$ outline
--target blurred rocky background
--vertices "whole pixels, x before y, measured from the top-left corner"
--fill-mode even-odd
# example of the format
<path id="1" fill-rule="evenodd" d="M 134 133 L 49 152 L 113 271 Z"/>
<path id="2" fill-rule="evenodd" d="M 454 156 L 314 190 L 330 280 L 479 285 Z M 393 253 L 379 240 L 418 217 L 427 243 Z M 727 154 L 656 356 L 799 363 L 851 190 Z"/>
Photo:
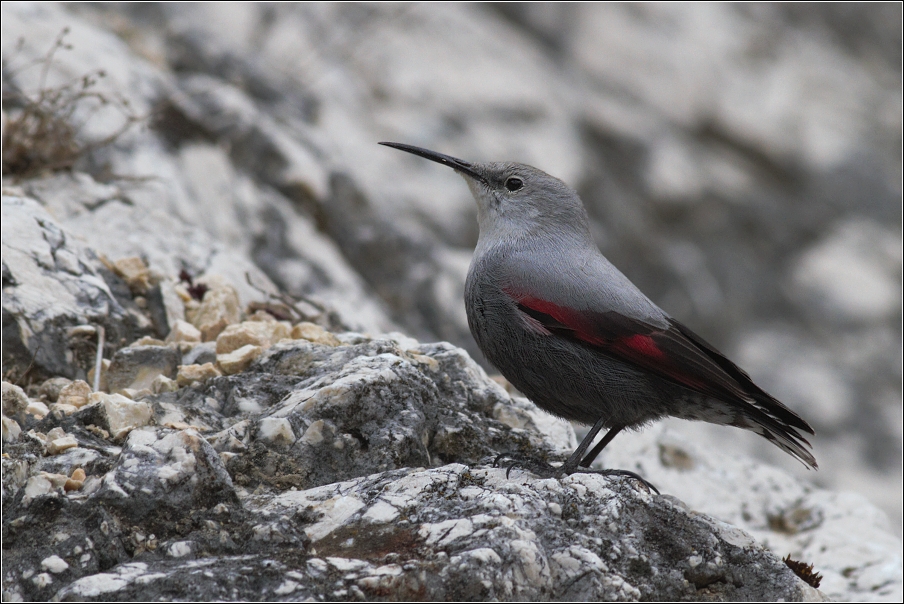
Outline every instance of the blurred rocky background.
<path id="1" fill-rule="evenodd" d="M 176 319 L 165 302 L 181 271 L 195 278 L 218 274 L 237 286 L 242 305 L 267 299 L 261 291 L 282 291 L 332 309 L 331 324 L 376 334 L 397 329 L 422 341 L 448 340 L 481 359 L 468 333 L 462 298 L 464 276 L 477 235 L 474 203 L 460 177 L 425 161 L 375 145 L 382 140 L 406 142 L 477 161 L 510 160 L 528 163 L 560 177 L 578 190 L 591 213 L 598 244 L 607 257 L 659 305 L 735 359 L 759 383 L 815 426 L 818 473 L 806 472 L 761 439 L 735 430 L 675 422 L 673 426 L 717 459 L 724 451 L 761 457 L 820 486 L 859 492 L 888 512 L 901 536 L 902 491 L 901 204 L 901 4 L 714 5 L 624 4 L 379 5 L 373 4 L 3 4 L 3 193 L 36 199 L 49 217 L 33 235 L 7 221 L 40 210 L 23 206 L 4 213 L 3 373 L 24 386 L 58 375 L 85 379 L 92 360 L 54 341 L 75 323 L 118 315 L 109 350 L 143 335 L 166 336 Z M 20 288 L 7 260 L 36 241 L 45 242 L 29 252 L 82 283 L 119 283 L 125 292 L 111 308 L 84 284 L 61 289 L 58 305 L 46 316 L 22 319 L 40 296 Z M 144 308 L 160 299 L 157 321 L 135 308 L 125 269 L 87 270 L 94 253 L 109 262 L 140 256 L 152 275 Z M 71 146 L 35 158 L 11 134 L 41 137 L 43 111 L 65 112 L 71 131 L 52 135 Z M 61 228 L 80 240 L 69 252 Z M 52 334 L 38 344 L 31 334 Z"/>

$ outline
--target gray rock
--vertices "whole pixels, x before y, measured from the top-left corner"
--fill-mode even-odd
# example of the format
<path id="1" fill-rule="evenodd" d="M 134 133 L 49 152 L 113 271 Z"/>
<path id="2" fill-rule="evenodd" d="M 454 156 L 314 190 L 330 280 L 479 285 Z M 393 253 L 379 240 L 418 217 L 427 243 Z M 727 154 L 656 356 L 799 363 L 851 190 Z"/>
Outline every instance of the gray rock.
<path id="1" fill-rule="evenodd" d="M 152 382 L 159 374 L 171 379 L 175 379 L 178 366 L 182 363 L 181 355 L 177 349 L 164 346 L 134 346 L 121 349 L 114 354 L 106 374 L 108 388 L 111 393 L 122 389 L 129 388 L 136 390 L 151 389 Z"/>
<path id="2" fill-rule="evenodd" d="M 21 197 L 4 196 L 2 200 L 3 262 L 3 364 L 5 375 L 25 373 L 32 361 L 30 380 L 58 376 L 83 379 L 93 364 L 95 342 L 70 337 L 69 328 L 90 323 L 105 326 L 107 342 L 131 341 L 151 331 L 150 321 L 131 303 L 130 296 L 117 298 L 105 279 L 114 278 L 97 259 L 93 252 L 77 241 L 35 200 Z"/>
<path id="3" fill-rule="evenodd" d="M 175 593 L 187 598 L 289 597 L 293 599 L 389 596 L 400 599 L 675 598 L 800 600 L 819 597 L 773 555 L 740 530 L 686 510 L 677 500 L 652 496 L 635 481 L 590 475 L 541 481 L 523 472 L 483 465 L 501 451 L 560 457 L 575 443 L 569 426 L 510 396 L 461 350 L 445 344 L 420 344 L 406 337 L 377 340 L 342 336 L 353 343 L 332 347 L 300 341 L 276 344 L 247 372 L 211 380 L 204 386 L 145 398 L 161 413 L 203 407 L 230 428 L 203 438 L 195 429 L 135 428 L 119 448 L 80 426 L 79 412 L 60 424 L 80 445 L 54 458 L 29 458 L 24 444 L 3 449 L 22 464 L 7 493 L 5 535 L 18 545 L 6 554 L 4 588 L 9 599 L 107 599 L 158 598 Z M 28 476 L 66 476 L 79 466 L 89 475 L 81 490 L 52 490 L 28 498 L 19 495 Z M 205 568 L 204 576 L 189 580 L 196 568 Z M 47 431 L 54 419 L 46 419 L 39 428 Z"/>
<path id="4" fill-rule="evenodd" d="M 212 363 L 216 363 L 216 340 L 209 342 L 204 342 L 194 346 L 191 350 L 183 355 L 181 363 L 183 365 Z"/>

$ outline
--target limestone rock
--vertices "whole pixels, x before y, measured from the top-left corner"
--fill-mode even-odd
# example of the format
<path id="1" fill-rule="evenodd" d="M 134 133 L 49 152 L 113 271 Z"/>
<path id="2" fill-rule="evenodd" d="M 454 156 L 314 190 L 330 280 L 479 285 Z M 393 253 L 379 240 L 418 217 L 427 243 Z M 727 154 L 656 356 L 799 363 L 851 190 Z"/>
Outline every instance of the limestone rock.
<path id="1" fill-rule="evenodd" d="M 92 391 L 91 387 L 84 380 L 74 380 L 60 389 L 55 401 L 59 404 L 71 405 L 77 408 L 81 408 L 87 404 Z"/>
<path id="2" fill-rule="evenodd" d="M 262 347 L 251 344 L 246 344 L 235 350 L 224 354 L 217 354 L 217 366 L 227 375 L 235 374 L 246 369 L 260 356 L 263 351 Z"/>
<path id="3" fill-rule="evenodd" d="M 241 308 L 237 292 L 234 288 L 228 285 L 209 290 L 205 294 L 201 304 L 191 317 L 191 321 L 201 332 L 202 341 L 214 341 L 227 325 L 239 322 L 241 317 Z"/>
<path id="4" fill-rule="evenodd" d="M 3 414 L 11 416 L 15 416 L 19 415 L 27 409 L 29 402 L 28 398 L 24 391 L 20 386 L 4 381 L 2 383 L 2 398 Z"/>
<path id="5" fill-rule="evenodd" d="M 202 382 L 211 378 L 222 375 L 222 372 L 212 363 L 205 363 L 201 365 L 194 364 L 190 365 L 179 365 L 176 381 L 179 386 L 186 386 L 191 385 L 197 382 Z"/>
<path id="6" fill-rule="evenodd" d="M 223 330 L 216 339 L 216 355 L 228 354 L 246 345 L 253 345 L 265 349 L 280 341 L 289 337 L 292 329 L 286 322 L 268 321 L 243 321 L 245 322 L 230 325 Z"/>
<path id="7" fill-rule="evenodd" d="M 121 349 L 115 354 L 107 371 L 107 384 L 110 391 L 114 392 L 127 388 L 138 390 L 143 389 L 150 389 L 154 379 L 161 375 L 172 379 L 176 378 L 177 369 L 181 362 L 181 355 L 178 350 L 164 346 L 134 346 Z"/>
<path id="8" fill-rule="evenodd" d="M 74 355 L 70 345 L 69 327 L 88 323 L 103 323 L 110 339 L 124 338 L 130 341 L 143 331 L 150 328 L 150 322 L 137 311 L 128 311 L 114 295 L 104 278 L 104 268 L 91 251 L 78 242 L 36 200 L 4 195 L 2 203 L 3 286 L 3 366 L 24 371 L 33 357 L 32 373 L 48 377 L 59 376 L 73 378 L 93 364 L 93 359 L 87 351 L 83 356 Z"/>

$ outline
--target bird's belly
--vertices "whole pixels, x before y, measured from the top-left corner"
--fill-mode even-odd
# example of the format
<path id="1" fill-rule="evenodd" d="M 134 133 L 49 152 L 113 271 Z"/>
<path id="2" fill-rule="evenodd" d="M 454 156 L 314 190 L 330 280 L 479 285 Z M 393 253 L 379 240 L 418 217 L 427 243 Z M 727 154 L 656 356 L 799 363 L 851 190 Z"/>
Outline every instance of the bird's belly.
<path id="1" fill-rule="evenodd" d="M 487 308 L 477 305 L 467 309 L 472 335 L 487 358 L 513 385 L 542 409 L 569 420 L 591 425 L 606 415 L 608 425 L 634 426 L 657 419 L 667 414 L 668 401 L 681 394 L 673 391 L 670 384 L 603 355 L 587 346 L 531 329 L 515 307 Z"/>

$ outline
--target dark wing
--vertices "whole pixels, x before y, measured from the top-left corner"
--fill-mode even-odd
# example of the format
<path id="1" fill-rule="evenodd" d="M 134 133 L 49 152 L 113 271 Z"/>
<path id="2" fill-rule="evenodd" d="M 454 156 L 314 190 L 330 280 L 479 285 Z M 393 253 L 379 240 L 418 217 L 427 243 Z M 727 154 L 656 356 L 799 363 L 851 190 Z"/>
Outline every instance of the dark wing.
<path id="1" fill-rule="evenodd" d="M 815 459 L 801 444 L 810 445 L 797 430 L 815 434 L 809 424 L 793 411 L 754 384 L 748 374 L 693 332 L 673 319 L 668 319 L 668 328 L 659 328 L 612 311 L 600 312 L 573 309 L 534 297 L 519 295 L 515 300 L 520 311 L 537 322 L 554 337 L 561 337 L 591 348 L 606 356 L 643 369 L 655 375 L 695 391 L 735 405 L 742 415 L 757 425 L 741 426 L 754 430 L 811 467 L 816 467 Z"/>

